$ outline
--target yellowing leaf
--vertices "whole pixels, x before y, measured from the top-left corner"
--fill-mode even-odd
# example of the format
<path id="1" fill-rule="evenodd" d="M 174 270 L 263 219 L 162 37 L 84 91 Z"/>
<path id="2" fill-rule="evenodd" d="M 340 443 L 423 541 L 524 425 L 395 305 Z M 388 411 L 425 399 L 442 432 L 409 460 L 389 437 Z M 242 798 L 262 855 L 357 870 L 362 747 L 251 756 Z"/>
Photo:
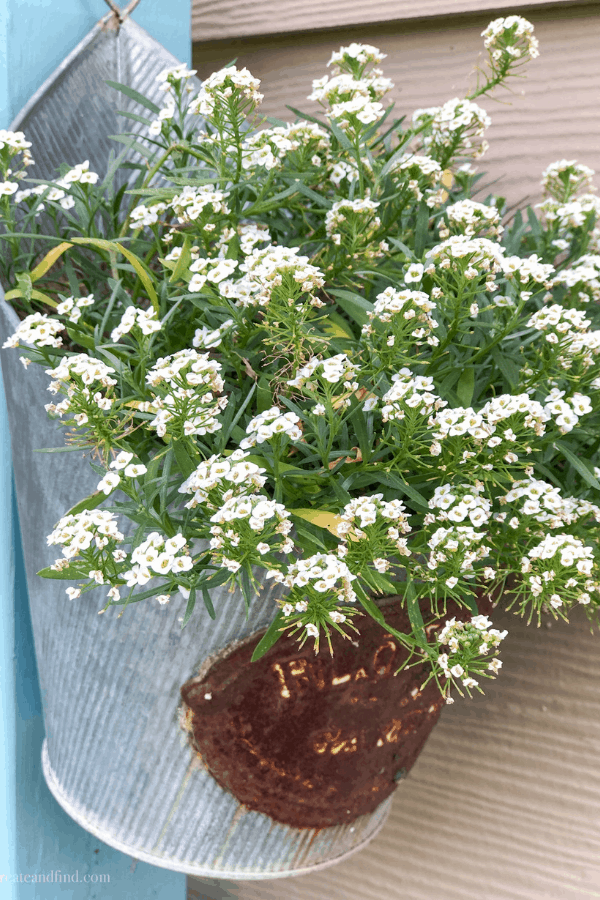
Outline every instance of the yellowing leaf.
<path id="1" fill-rule="evenodd" d="M 450 169 L 446 169 L 443 173 L 441 178 L 441 182 L 447 189 L 451 188 L 454 182 L 454 176 Z M 449 195 L 447 191 L 442 191 L 442 198 L 445 203 Z"/>
<path id="2" fill-rule="evenodd" d="M 47 295 L 40 291 L 33 289 L 31 292 L 31 299 L 35 299 L 48 305 L 54 308 L 58 305 L 56 301 L 51 298 Z M 13 289 L 5 294 L 5 299 L 8 300 L 19 298 L 24 296 L 24 292 L 19 289 Z"/>
<path id="3" fill-rule="evenodd" d="M 69 242 L 64 242 L 51 250 L 31 273 L 31 280 L 35 281 L 48 271 L 65 251 L 74 244 L 96 247 L 110 251 L 121 253 L 131 263 L 142 282 L 155 311 L 159 312 L 158 298 L 149 274 L 144 265 L 131 251 L 116 241 L 110 241 L 102 239 L 84 238 L 74 238 Z M 56 305 L 54 302 L 49 305 Z"/>
<path id="4" fill-rule="evenodd" d="M 142 262 L 128 249 L 116 241 L 109 241 L 101 239 L 83 238 L 72 238 L 74 244 L 96 246 L 102 249 L 111 250 L 116 250 L 125 256 L 134 268 L 143 284 L 155 310 L 158 315 L 159 309 L 158 298 L 150 277 Z"/>
<path id="5" fill-rule="evenodd" d="M 72 243 L 68 242 L 64 242 L 52 248 L 35 268 L 31 271 L 30 275 L 32 282 L 39 280 L 55 263 L 65 251 L 71 247 Z"/>
<path id="6" fill-rule="evenodd" d="M 338 526 L 342 523 L 343 519 L 339 515 L 326 511 L 315 509 L 292 509 L 292 514 L 304 519 L 318 526 L 327 530 L 336 537 L 340 537 L 337 530 Z"/>
<path id="7" fill-rule="evenodd" d="M 328 320 L 324 326 L 325 330 L 328 331 L 335 336 L 347 339 L 353 339 L 354 336 L 350 330 L 346 330 L 339 325 L 335 322 Z"/>

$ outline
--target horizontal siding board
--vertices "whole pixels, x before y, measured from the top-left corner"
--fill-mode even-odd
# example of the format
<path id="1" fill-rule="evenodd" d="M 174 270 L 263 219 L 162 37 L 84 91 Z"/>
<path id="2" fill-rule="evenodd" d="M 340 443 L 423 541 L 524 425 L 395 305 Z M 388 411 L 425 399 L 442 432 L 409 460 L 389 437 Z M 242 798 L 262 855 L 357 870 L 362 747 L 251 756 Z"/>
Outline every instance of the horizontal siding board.
<path id="1" fill-rule="evenodd" d="M 597 107 L 600 96 L 600 14 L 585 8 L 555 11 L 559 14 L 547 19 L 540 11 L 531 15 L 540 43 L 541 57 L 529 64 L 525 78 L 512 80 L 512 94 L 505 91 L 498 93 L 499 102 L 481 99 L 493 121 L 488 133 L 490 151 L 477 165 L 486 175 L 483 183 L 495 182 L 493 191 L 507 197 L 511 204 L 539 201 L 540 173 L 552 160 L 574 157 L 600 171 L 600 118 Z M 379 47 L 388 54 L 381 67 L 396 85 L 392 94 L 398 115 L 411 114 L 415 108 L 437 105 L 454 96 L 458 96 L 475 83 L 473 73 L 475 62 L 483 62 L 481 33 L 484 16 L 466 25 L 456 21 L 430 28 L 423 23 L 397 28 L 378 26 L 362 29 L 360 38 Z M 237 57 L 239 66 L 246 65 L 262 82 L 262 114 L 289 119 L 293 118 L 286 104 L 314 113 L 318 108 L 306 100 L 313 79 L 323 75 L 332 50 L 356 38 L 354 31 L 319 34 L 275 37 L 267 41 L 253 39 L 194 45 L 194 64 L 201 78 Z"/>
<path id="2" fill-rule="evenodd" d="M 598 633 L 591 635 L 583 610 L 576 610 L 572 624 L 550 623 L 538 630 L 509 613 L 496 611 L 493 624 L 510 632 L 502 647 L 503 668 L 497 680 L 485 685 L 486 696 L 457 702 L 446 709 L 408 779 L 398 788 L 389 819 L 379 837 L 358 855 L 330 869 L 282 882 L 228 883 L 222 897 L 236 900 L 316 900 L 382 900 L 579 900 L 600 896 L 600 730 Z M 189 900 L 217 895 L 190 879 Z"/>
<path id="3" fill-rule="evenodd" d="M 496 12 L 509 9 L 510 13 L 524 12 L 541 4 L 525 0 L 514 0 L 510 5 L 498 0 L 367 0 L 330 0 L 326 3 L 321 0 L 269 0 L 192 0 L 192 41 L 220 40 L 235 37 L 276 34 L 319 30 L 394 21 L 402 21 L 452 15 L 477 14 L 485 11 Z M 547 7 L 564 6 L 578 0 L 544 0 L 543 5 Z"/>

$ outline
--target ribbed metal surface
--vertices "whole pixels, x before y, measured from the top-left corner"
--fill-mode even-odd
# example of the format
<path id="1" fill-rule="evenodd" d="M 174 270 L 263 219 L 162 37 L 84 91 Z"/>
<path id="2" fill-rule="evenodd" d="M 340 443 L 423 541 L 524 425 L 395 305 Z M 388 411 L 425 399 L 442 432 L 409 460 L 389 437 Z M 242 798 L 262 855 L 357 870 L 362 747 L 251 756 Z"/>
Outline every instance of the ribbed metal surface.
<path id="1" fill-rule="evenodd" d="M 208 655 L 268 624 L 276 610 L 271 590 L 257 596 L 247 622 L 241 596 L 219 588 L 212 596 L 218 617 L 213 623 L 201 604 L 183 632 L 180 621 L 186 603 L 176 596 L 164 607 L 150 600 L 129 608 L 120 620 L 114 607 L 99 618 L 98 610 L 103 604 L 103 590 L 75 601 L 67 600 L 63 582 L 40 579 L 35 572 L 54 561 L 58 548 L 46 546 L 46 538 L 61 515 L 78 500 L 95 489 L 98 479 L 80 453 L 35 453 L 34 448 L 63 447 L 63 435 L 56 423 L 47 418 L 43 407 L 49 378 L 34 364 L 24 371 L 16 350 L 8 349 L 1 354 L 12 439 L 13 457 L 37 659 L 40 675 L 47 735 L 43 761 L 47 781 L 57 800 L 78 823 L 111 845 L 149 863 L 193 874 L 248 879 L 298 874 L 337 861 L 366 843 L 382 827 L 390 802 L 349 826 L 304 831 L 277 824 L 262 814 L 244 810 L 232 796 L 223 791 L 193 755 L 178 722 L 179 689 Z M 0 306 L 1 339 L 14 332 L 19 322 L 15 313 L 2 299 Z"/>
<path id="2" fill-rule="evenodd" d="M 32 97 L 10 126 L 14 130 L 23 130 L 31 142 L 36 165 L 28 174 L 36 178 L 51 178 L 55 176 L 58 164 L 64 162 L 74 165 L 89 158 L 91 170 L 104 176 L 110 151 L 118 155 L 124 148 L 122 144 L 110 139 L 110 135 L 144 131 L 144 125 L 118 114 L 118 110 L 154 118 L 151 112 L 106 84 L 107 80 L 127 84 L 162 108 L 165 96 L 155 78 L 166 67 L 178 64 L 178 60 L 136 23 L 127 18 L 116 32 L 110 16 L 96 25 Z"/>

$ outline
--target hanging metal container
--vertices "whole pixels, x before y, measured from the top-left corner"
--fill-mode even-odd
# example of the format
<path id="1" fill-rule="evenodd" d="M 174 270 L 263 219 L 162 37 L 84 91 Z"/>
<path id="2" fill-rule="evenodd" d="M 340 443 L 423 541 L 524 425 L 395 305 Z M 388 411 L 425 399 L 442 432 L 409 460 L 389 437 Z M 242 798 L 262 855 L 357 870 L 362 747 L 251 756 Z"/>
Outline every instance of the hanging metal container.
<path id="1" fill-rule="evenodd" d="M 166 607 L 149 601 L 133 605 L 120 620 L 114 607 L 100 617 L 94 600 L 67 601 L 63 582 L 40 579 L 35 572 L 53 562 L 56 554 L 45 539 L 65 511 L 96 488 L 97 478 L 80 452 L 35 452 L 44 448 L 64 449 L 64 435 L 57 423 L 47 418 L 44 408 L 48 378 L 35 364 L 24 370 L 15 351 L 7 348 L 1 355 L 12 440 L 12 450 L 35 644 L 47 732 L 41 761 L 48 786 L 62 807 L 84 828 L 115 848 L 151 864 L 194 875 L 241 879 L 261 879 L 301 874 L 336 862 L 365 845 L 379 831 L 389 811 L 390 799 L 349 824 L 320 828 L 294 828 L 247 808 L 219 784 L 200 762 L 179 722 L 180 687 L 196 675 L 199 665 L 214 653 L 270 623 L 276 608 L 269 590 L 256 597 L 248 620 L 241 597 L 219 588 L 212 596 L 218 619 L 212 621 L 200 603 L 187 628 L 181 630 L 182 599 L 174 597 Z M 104 174 L 114 144 L 106 136 L 136 128 L 136 123 L 117 115 L 118 108 L 142 112 L 103 83 L 108 79 L 125 83 L 151 99 L 160 100 L 155 75 L 178 61 L 129 18 L 114 14 L 100 21 L 28 103 L 10 127 L 24 131 L 33 145 L 37 177 L 53 177 L 60 162 L 75 164 L 89 158 L 91 169 Z M 0 328 L 3 340 L 19 326 L 16 312 L 0 297 Z"/>

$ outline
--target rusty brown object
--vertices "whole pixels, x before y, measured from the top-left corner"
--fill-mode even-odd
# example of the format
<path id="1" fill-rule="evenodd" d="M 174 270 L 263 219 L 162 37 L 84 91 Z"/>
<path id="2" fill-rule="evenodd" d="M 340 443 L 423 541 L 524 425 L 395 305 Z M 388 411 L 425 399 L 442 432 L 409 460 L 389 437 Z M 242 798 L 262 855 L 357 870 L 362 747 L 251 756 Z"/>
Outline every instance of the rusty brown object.
<path id="1" fill-rule="evenodd" d="M 316 828 L 349 823 L 359 816 L 373 811 L 388 796 L 412 767 L 440 713 L 443 701 L 434 680 L 420 690 L 428 669 L 422 664 L 393 675 L 408 653 L 370 617 L 359 619 L 360 638 L 354 643 L 333 632 L 333 658 L 324 647 L 317 656 L 308 646 L 299 651 L 296 641 L 284 637 L 260 660 L 251 664 L 251 655 L 263 632 L 238 645 L 182 687 L 186 725 L 192 744 L 217 782 L 249 808 L 271 816 L 275 821 L 296 827 Z M 403 632 L 411 630 L 408 616 L 396 600 L 382 608 L 389 626 Z M 465 616 L 465 610 L 452 609 L 447 615 Z"/>

